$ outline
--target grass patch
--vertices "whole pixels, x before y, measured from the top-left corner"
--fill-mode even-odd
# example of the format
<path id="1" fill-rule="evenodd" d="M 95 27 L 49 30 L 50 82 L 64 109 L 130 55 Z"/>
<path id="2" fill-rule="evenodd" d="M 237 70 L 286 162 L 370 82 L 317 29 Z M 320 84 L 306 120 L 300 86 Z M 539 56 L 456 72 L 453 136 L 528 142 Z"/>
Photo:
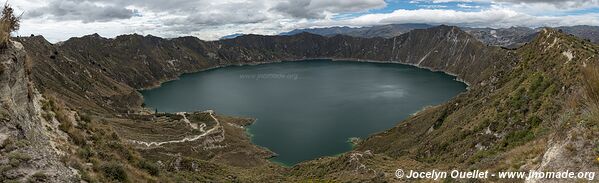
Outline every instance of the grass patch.
<path id="1" fill-rule="evenodd" d="M 42 115 L 47 121 L 51 121 L 54 117 L 59 123 L 59 129 L 64 132 L 67 133 L 75 145 L 82 146 L 86 145 L 86 141 L 85 136 L 81 130 L 74 128 L 74 124 L 73 120 L 69 117 L 70 110 L 67 109 L 64 104 L 57 102 L 57 99 L 50 96 L 46 96 L 47 100 L 42 101 L 42 109 L 46 112 Z M 85 120 L 91 120 L 88 115 Z"/>
<path id="2" fill-rule="evenodd" d="M 583 81 L 584 85 L 583 85 L 585 93 L 586 98 L 585 102 L 584 102 L 590 115 L 589 114 L 590 119 L 593 123 L 595 125 L 599 124 L 599 67 L 592 65 L 594 66 L 589 66 L 583 69 Z"/>
<path id="3" fill-rule="evenodd" d="M 3 151 L 8 152 L 10 152 L 19 148 L 25 147 L 30 144 L 29 143 L 27 140 L 21 139 L 16 140 L 13 138 L 9 137 L 0 145 L 0 149 L 3 149 Z"/>
<path id="4" fill-rule="evenodd" d="M 48 177 L 47 176 L 44 172 L 37 172 L 31 176 L 28 181 L 29 182 L 47 182 Z"/>
<path id="5" fill-rule="evenodd" d="M 13 167 L 18 167 L 20 164 L 25 163 L 30 160 L 31 160 L 31 157 L 28 155 L 23 153 L 17 152 L 12 152 L 8 154 L 9 162 L 9 164 Z"/>

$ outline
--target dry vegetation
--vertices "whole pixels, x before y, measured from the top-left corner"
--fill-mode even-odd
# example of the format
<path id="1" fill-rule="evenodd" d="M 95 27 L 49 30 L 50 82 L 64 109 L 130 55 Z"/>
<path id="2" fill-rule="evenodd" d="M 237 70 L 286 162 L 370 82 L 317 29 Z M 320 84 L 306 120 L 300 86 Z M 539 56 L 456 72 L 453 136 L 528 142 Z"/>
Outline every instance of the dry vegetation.
<path id="1" fill-rule="evenodd" d="M 157 182 L 160 171 L 159 167 L 153 162 L 148 161 L 130 147 L 115 133 L 111 127 L 104 124 L 105 122 L 100 119 L 93 116 L 72 111 L 67 107 L 58 99 L 49 95 L 44 95 L 45 100 L 42 101 L 43 117 L 48 121 L 56 120 L 59 124 L 58 128 L 63 132 L 67 134 L 72 145 L 73 149 L 64 150 L 71 153 L 62 158 L 63 163 L 78 170 L 81 175 L 81 179 L 88 182 Z"/>
<path id="2" fill-rule="evenodd" d="M 20 16 L 15 16 L 14 14 L 14 10 L 9 4 L 5 4 L 3 9 L 2 12 L 2 16 L 0 19 L 0 48 L 7 48 L 10 40 L 11 34 L 14 31 L 18 30 L 20 25 Z"/>
<path id="3" fill-rule="evenodd" d="M 595 66 L 589 66 L 583 70 L 584 76 L 584 87 L 586 95 L 586 101 L 585 103 L 587 108 L 590 115 L 594 117 L 593 119 L 595 120 L 599 120 L 599 67 Z"/>
<path id="4" fill-rule="evenodd" d="M 591 66 L 593 67 L 588 67 L 583 70 L 583 77 L 585 93 L 586 98 L 585 102 L 586 108 L 588 115 L 589 126 L 590 130 L 595 132 L 599 131 L 599 66 Z M 599 145 L 596 141 L 592 151 L 595 153 L 596 161 L 595 160 L 596 165 L 599 165 Z"/>

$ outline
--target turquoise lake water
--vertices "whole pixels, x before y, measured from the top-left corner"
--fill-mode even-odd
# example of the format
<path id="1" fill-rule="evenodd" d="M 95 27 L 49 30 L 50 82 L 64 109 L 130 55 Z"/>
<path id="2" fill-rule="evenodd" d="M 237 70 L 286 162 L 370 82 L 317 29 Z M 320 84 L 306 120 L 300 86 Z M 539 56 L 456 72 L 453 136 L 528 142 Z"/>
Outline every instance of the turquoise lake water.
<path id="1" fill-rule="evenodd" d="M 258 120 L 247 129 L 252 135 L 253 143 L 267 148 L 278 154 L 273 160 L 288 165 L 323 156 L 331 156 L 351 150 L 348 139 L 352 137 L 364 138 L 377 132 L 381 132 L 394 126 L 402 120 L 426 106 L 440 104 L 466 90 L 467 86 L 463 83 L 455 81 L 455 77 L 439 72 L 433 72 L 408 65 L 320 60 L 287 62 L 249 66 L 237 66 L 215 69 L 181 76 L 180 80 L 168 82 L 155 89 L 142 91 L 147 106 L 163 112 L 199 111 L 211 109 L 223 115 L 250 117 Z"/>

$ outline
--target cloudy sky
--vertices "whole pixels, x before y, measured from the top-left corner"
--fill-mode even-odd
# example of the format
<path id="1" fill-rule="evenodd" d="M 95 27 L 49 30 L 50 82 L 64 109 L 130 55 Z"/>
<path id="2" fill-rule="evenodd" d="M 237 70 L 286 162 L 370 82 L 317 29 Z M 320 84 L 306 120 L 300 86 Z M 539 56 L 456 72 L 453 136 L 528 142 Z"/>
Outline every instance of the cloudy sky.
<path id="1" fill-rule="evenodd" d="M 444 24 L 477 27 L 499 27 L 522 26 L 531 27 L 581 25 L 599 25 L 599 0 L 10 0 L 16 11 L 23 14 L 23 21 L 19 35 L 41 34 L 52 42 L 62 41 L 74 37 L 97 33 L 105 37 L 114 37 L 121 34 L 139 33 L 143 35 L 150 34 L 163 37 L 195 36 L 205 40 L 214 40 L 226 35 L 239 33 L 276 34 L 300 28 L 339 26 L 365 26 L 398 23 L 417 23 Z"/>

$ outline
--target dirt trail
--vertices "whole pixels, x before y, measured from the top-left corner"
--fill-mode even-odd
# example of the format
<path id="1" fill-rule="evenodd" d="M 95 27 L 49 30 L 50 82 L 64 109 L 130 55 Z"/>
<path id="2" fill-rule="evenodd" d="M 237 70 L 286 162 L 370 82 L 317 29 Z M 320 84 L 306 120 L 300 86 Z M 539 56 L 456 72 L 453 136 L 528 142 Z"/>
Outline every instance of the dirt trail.
<path id="1" fill-rule="evenodd" d="M 180 115 L 183 117 L 183 121 L 187 124 L 193 129 L 198 129 L 198 125 L 196 124 L 191 123 L 189 119 L 187 118 L 186 113 L 187 112 L 179 112 L 175 114 Z M 203 122 L 202 124 L 201 127 L 202 125 L 201 131 L 204 132 L 203 127 L 204 126 L 206 125 Z"/>
<path id="2" fill-rule="evenodd" d="M 195 141 L 214 132 L 215 131 L 220 128 L 222 128 L 220 123 L 218 119 L 214 116 L 214 111 L 210 110 L 206 110 L 208 111 L 203 111 L 209 113 L 210 115 L 216 123 L 216 125 L 212 128 L 199 135 L 198 135 L 191 137 L 187 137 L 179 140 L 165 141 L 158 142 L 154 141 L 149 142 L 134 140 L 130 140 L 128 141 L 134 144 L 139 144 L 144 145 L 148 147 L 155 146 L 160 146 L 165 144 L 176 143 L 188 142 Z M 202 124 L 201 131 L 204 131 L 203 128 L 206 124 Z"/>

